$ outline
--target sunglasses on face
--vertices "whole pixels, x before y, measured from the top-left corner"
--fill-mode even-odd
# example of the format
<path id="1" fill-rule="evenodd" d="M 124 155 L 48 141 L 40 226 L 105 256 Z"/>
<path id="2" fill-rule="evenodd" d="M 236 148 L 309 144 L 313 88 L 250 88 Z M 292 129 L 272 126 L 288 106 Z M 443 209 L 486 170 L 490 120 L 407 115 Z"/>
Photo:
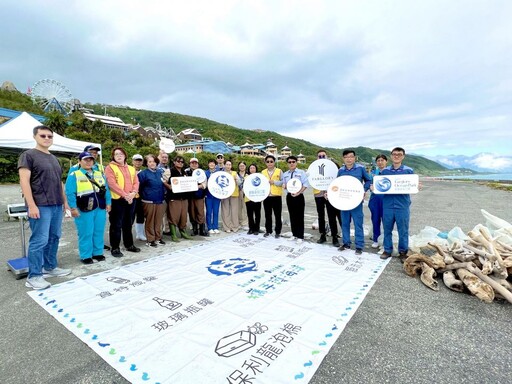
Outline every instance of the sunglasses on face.
<path id="1" fill-rule="evenodd" d="M 319 160 L 320 159 L 322 159 L 326 158 L 326 155 L 318 155 Z"/>
<path id="2" fill-rule="evenodd" d="M 266 163 L 273 163 L 275 162 L 271 160 L 267 160 Z"/>
<path id="3" fill-rule="evenodd" d="M 184 161 L 182 160 L 176 160 L 177 163 L 184 163 Z"/>
<path id="4" fill-rule="evenodd" d="M 297 162 L 295 160 L 291 160 L 287 162 L 289 163 L 287 164 L 292 164 Z"/>
<path id="5" fill-rule="evenodd" d="M 40 137 L 44 139 L 53 139 L 53 135 L 51 135 L 39 134 Z"/>

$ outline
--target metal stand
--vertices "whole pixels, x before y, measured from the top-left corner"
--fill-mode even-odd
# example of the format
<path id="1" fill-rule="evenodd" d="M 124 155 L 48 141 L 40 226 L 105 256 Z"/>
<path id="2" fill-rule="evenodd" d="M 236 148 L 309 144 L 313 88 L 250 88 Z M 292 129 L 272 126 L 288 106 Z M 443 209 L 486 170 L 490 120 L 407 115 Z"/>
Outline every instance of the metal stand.
<path id="1" fill-rule="evenodd" d="M 26 205 L 22 203 L 23 204 L 10 204 L 7 206 L 8 216 L 18 218 L 20 225 L 21 251 L 22 258 L 13 259 L 7 260 L 8 270 L 12 271 L 17 280 L 28 275 L 28 260 L 26 256 L 25 228 L 25 221 L 28 217 Z"/>

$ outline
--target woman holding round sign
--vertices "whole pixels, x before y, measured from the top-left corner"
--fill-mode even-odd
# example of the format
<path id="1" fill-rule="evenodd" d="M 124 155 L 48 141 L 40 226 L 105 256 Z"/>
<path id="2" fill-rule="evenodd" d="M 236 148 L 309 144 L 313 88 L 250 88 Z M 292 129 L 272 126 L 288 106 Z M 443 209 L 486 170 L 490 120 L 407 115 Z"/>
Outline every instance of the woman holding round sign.
<path id="1" fill-rule="evenodd" d="M 240 179 L 237 172 L 232 170 L 232 160 L 226 160 L 224 164 L 224 172 L 232 176 L 228 183 L 234 183 L 235 188 L 231 195 L 225 198 L 221 202 L 221 213 L 223 228 L 226 233 L 237 232 L 239 228 L 239 219 L 238 202 L 240 191 L 239 187 L 242 183 L 244 181 Z"/>
<path id="2" fill-rule="evenodd" d="M 186 175 L 195 178 L 198 184 L 198 190 L 192 193 L 189 197 L 188 208 L 189 218 L 192 225 L 193 231 L 192 235 L 194 236 L 198 235 L 205 236 L 210 236 L 206 229 L 205 220 L 205 209 L 206 179 L 206 175 L 204 171 L 199 168 L 199 162 L 197 158 L 194 157 L 190 159 L 189 166 L 185 171 Z"/>
<path id="3" fill-rule="evenodd" d="M 307 188 L 309 186 L 306 172 L 297 168 L 298 158 L 292 155 L 287 158 L 287 162 L 289 170 L 283 174 L 283 186 L 286 191 L 286 202 L 289 214 L 292 233 L 292 240 L 296 240 L 298 244 L 302 243 L 304 238 L 304 223 L 305 201 L 303 193 Z"/>
<path id="4" fill-rule="evenodd" d="M 261 203 L 268 195 L 270 191 L 270 185 L 267 179 L 260 173 L 258 173 L 257 165 L 253 163 L 249 167 L 249 172 L 244 181 L 245 201 L 247 212 L 249 227 L 247 234 L 259 235 L 261 216 Z"/>

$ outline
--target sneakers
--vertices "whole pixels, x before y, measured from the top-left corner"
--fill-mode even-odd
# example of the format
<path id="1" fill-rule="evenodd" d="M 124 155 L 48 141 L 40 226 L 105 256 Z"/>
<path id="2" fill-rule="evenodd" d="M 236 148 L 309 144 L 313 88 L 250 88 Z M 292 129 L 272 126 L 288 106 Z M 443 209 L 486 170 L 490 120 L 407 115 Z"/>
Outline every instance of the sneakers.
<path id="1" fill-rule="evenodd" d="M 217 229 L 212 230 L 214 231 L 214 234 L 220 234 L 220 231 Z"/>
<path id="2" fill-rule="evenodd" d="M 94 263 L 93 259 L 91 258 L 87 258 L 83 259 L 80 259 L 80 261 L 84 264 L 89 265 Z"/>
<path id="3" fill-rule="evenodd" d="M 344 244 L 337 249 L 340 251 L 348 250 L 350 249 L 350 245 Z"/>
<path id="4" fill-rule="evenodd" d="M 93 259 L 99 262 L 99 261 L 103 261 L 105 260 L 105 256 L 101 255 L 94 255 L 96 256 L 92 256 L 92 260 Z"/>
<path id="5" fill-rule="evenodd" d="M 258 236 L 259 235 L 259 231 L 254 231 L 253 234 L 254 235 Z"/>
<path id="6" fill-rule="evenodd" d="M 159 239 L 157 243 L 161 245 L 165 245 L 167 243 L 161 239 L 160 240 Z"/>
<path id="7" fill-rule="evenodd" d="M 126 248 L 127 251 L 132 252 L 139 252 L 141 251 L 140 248 L 137 247 L 133 245 L 131 246 Z"/>
<path id="8" fill-rule="evenodd" d="M 215 233 L 213 229 L 209 229 L 211 230 L 208 230 L 208 233 L 211 235 Z"/>
<path id="9" fill-rule="evenodd" d="M 379 246 L 378 242 L 373 242 L 371 246 L 372 248 L 377 249 L 379 248 Z"/>
<path id="10" fill-rule="evenodd" d="M 289 238 L 288 237 L 288 241 L 295 241 L 298 239 L 294 236 L 293 236 Z"/>
<path id="11" fill-rule="evenodd" d="M 361 255 L 362 253 L 362 249 L 360 248 L 356 248 L 355 253 L 357 255 Z"/>
<path id="12" fill-rule="evenodd" d="M 275 236 L 276 240 L 277 239 L 281 237 L 281 235 L 276 233 Z"/>
<path id="13" fill-rule="evenodd" d="M 114 257 L 122 257 L 125 255 L 119 250 L 121 249 L 114 249 L 111 251 L 111 255 Z"/>
<path id="14" fill-rule="evenodd" d="M 154 241 L 150 241 L 152 242 L 146 242 L 146 246 L 155 247 L 157 247 L 157 243 Z"/>
<path id="15" fill-rule="evenodd" d="M 264 236 L 265 238 L 270 236 L 270 233 L 265 233 Z"/>
<path id="16" fill-rule="evenodd" d="M 251 230 L 250 229 L 247 233 L 247 235 L 249 235 L 253 234 L 253 231 Z"/>
<path id="17" fill-rule="evenodd" d="M 317 242 L 318 244 L 322 244 L 326 242 L 327 241 L 326 238 L 325 234 L 321 234 L 320 238 Z"/>
<path id="18" fill-rule="evenodd" d="M 33 276 L 35 277 L 27 278 L 27 279 L 25 283 L 25 286 L 32 289 L 37 290 L 47 289 L 47 288 L 51 287 L 51 284 L 45 280 L 42 276 Z"/>
<path id="19" fill-rule="evenodd" d="M 52 277 L 57 277 L 69 275 L 71 273 L 71 269 L 65 269 L 57 267 L 51 270 L 47 270 L 44 268 L 42 269 L 43 277 L 47 277 L 45 278 Z"/>
<path id="20" fill-rule="evenodd" d="M 340 247 L 340 244 L 337 238 L 334 238 L 333 241 L 333 246 L 336 247 Z"/>
<path id="21" fill-rule="evenodd" d="M 303 239 L 298 238 L 297 240 L 296 238 L 296 244 L 302 244 L 303 240 Z"/>
<path id="22" fill-rule="evenodd" d="M 390 257 L 391 255 L 391 254 L 385 251 L 381 254 L 380 259 L 386 260 L 384 259 L 386 259 Z"/>
<path id="23" fill-rule="evenodd" d="M 225 231 L 226 233 L 230 233 L 233 232 L 229 229 L 226 229 Z"/>

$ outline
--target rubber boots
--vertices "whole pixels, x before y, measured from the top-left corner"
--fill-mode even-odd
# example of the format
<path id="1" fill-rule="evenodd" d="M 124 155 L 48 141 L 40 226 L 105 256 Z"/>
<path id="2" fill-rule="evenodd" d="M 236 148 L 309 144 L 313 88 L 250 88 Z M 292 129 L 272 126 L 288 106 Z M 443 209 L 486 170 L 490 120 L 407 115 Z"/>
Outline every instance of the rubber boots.
<path id="1" fill-rule="evenodd" d="M 144 224 L 135 223 L 136 235 L 136 239 L 139 240 L 143 241 L 147 241 L 145 234 Z"/>
<path id="2" fill-rule="evenodd" d="M 177 235 L 177 227 L 174 225 L 169 225 L 170 233 L 172 242 L 178 242 L 180 241 Z"/>
<path id="3" fill-rule="evenodd" d="M 192 240 L 192 237 L 186 232 L 186 228 L 184 229 L 180 229 L 179 231 L 181 235 L 181 236 L 183 239 Z"/>
<path id="4" fill-rule="evenodd" d="M 206 229 L 206 225 L 204 224 L 200 224 L 200 233 L 199 231 L 200 236 L 209 237 L 209 234 L 207 230 Z"/>

